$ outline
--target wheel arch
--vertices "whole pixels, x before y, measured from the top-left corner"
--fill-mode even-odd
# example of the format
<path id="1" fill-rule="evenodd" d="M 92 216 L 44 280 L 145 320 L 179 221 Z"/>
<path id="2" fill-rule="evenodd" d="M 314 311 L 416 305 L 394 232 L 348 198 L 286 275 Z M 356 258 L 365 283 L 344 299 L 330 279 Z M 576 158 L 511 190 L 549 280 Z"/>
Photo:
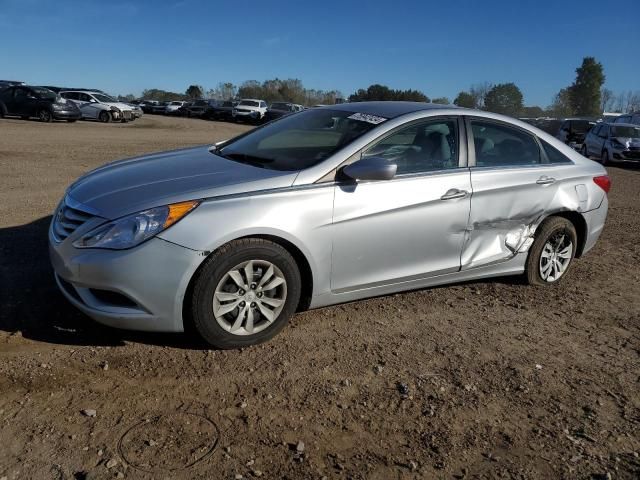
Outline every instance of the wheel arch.
<path id="1" fill-rule="evenodd" d="M 543 221 L 553 217 L 560 217 L 564 218 L 572 223 L 576 231 L 577 239 L 577 243 L 575 257 L 579 259 L 582 255 L 586 241 L 587 235 L 587 223 L 583 216 L 577 211 L 566 210 L 552 213 L 546 217 Z"/>
<path id="2" fill-rule="evenodd" d="M 300 248 L 292 242 L 280 236 L 262 233 L 256 233 L 254 234 L 249 234 L 228 240 L 213 250 L 207 252 L 198 266 L 191 275 L 182 299 L 182 320 L 185 331 L 190 331 L 194 328 L 193 324 L 190 299 L 193 293 L 194 281 L 205 264 L 207 259 L 214 254 L 218 250 L 232 241 L 250 238 L 257 238 L 267 240 L 279 245 L 289 252 L 293 257 L 299 269 L 301 277 L 301 294 L 296 311 L 300 312 L 308 309 L 311 303 L 314 282 L 313 273 L 310 262 Z"/>

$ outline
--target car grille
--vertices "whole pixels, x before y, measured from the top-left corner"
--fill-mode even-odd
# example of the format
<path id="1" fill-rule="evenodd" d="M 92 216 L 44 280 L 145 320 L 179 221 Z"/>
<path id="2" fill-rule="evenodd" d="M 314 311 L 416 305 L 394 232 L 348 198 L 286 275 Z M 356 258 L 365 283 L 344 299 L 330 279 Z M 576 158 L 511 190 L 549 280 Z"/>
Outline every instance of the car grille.
<path id="1" fill-rule="evenodd" d="M 237 112 L 241 112 L 246 113 L 251 112 L 251 110 L 239 108 L 236 108 L 236 109 Z"/>
<path id="2" fill-rule="evenodd" d="M 123 118 L 126 119 L 130 120 L 132 117 L 132 111 L 128 111 L 127 110 L 123 111 Z"/>
<path id="3" fill-rule="evenodd" d="M 94 215 L 76 208 L 72 208 L 63 201 L 56 212 L 53 224 L 53 234 L 57 241 L 62 241 L 72 234 L 75 230 L 86 222 L 94 217 Z"/>

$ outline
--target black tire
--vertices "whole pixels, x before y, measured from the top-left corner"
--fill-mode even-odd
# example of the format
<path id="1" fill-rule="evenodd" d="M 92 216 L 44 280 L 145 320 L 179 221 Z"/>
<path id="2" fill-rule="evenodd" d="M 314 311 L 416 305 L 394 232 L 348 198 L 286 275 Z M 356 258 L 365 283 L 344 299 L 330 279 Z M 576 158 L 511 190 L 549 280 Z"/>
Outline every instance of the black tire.
<path id="1" fill-rule="evenodd" d="M 583 144 L 582 149 L 581 147 L 581 152 L 580 152 L 584 157 L 589 158 L 589 157 L 586 144 Z"/>
<path id="2" fill-rule="evenodd" d="M 53 117 L 52 113 L 48 110 L 44 109 L 42 109 L 38 111 L 38 119 L 42 122 L 49 123 L 53 121 Z"/>
<path id="3" fill-rule="evenodd" d="M 69 123 L 73 123 L 77 121 L 77 119 L 67 119 L 68 124 Z"/>
<path id="4" fill-rule="evenodd" d="M 205 342 L 219 349 L 241 348 L 265 342 L 272 338 L 282 330 L 296 311 L 301 293 L 301 276 L 296 262 L 290 253 L 280 245 L 267 240 L 255 238 L 247 238 L 233 241 L 216 250 L 205 262 L 194 277 L 191 301 L 191 315 L 195 329 Z M 277 267 L 284 275 L 287 291 L 284 305 L 280 313 L 272 323 L 260 332 L 248 335 L 238 335 L 228 332 L 218 323 L 213 312 L 212 303 L 216 288 L 225 275 L 236 266 L 249 260 L 260 260 L 269 262 Z"/>
<path id="5" fill-rule="evenodd" d="M 577 234 L 574 225 L 568 220 L 562 217 L 553 216 L 545 219 L 537 229 L 534 242 L 530 248 L 526 266 L 526 270 L 527 280 L 530 285 L 549 285 L 557 283 L 565 277 L 570 269 L 574 259 L 577 246 Z M 560 277 L 554 280 L 544 280 L 541 274 L 541 257 L 546 243 L 558 235 L 564 235 L 568 236 L 572 246 L 571 256 L 568 264 Z"/>
<path id="6" fill-rule="evenodd" d="M 109 123 L 111 120 L 112 119 L 111 114 L 107 111 L 102 111 L 98 116 L 98 120 L 103 123 Z"/>
<path id="7" fill-rule="evenodd" d="M 603 150 L 601 154 L 600 163 L 604 166 L 609 164 L 610 161 L 607 149 Z"/>

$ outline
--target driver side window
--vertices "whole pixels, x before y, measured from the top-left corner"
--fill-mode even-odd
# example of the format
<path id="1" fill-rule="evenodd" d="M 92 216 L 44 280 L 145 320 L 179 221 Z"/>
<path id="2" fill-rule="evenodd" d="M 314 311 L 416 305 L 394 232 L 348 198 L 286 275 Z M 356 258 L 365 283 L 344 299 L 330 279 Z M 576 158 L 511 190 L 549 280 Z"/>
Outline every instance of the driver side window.
<path id="1" fill-rule="evenodd" d="M 446 169 L 458 168 L 458 136 L 457 121 L 453 119 L 439 119 L 420 122 L 401 129 L 391 134 L 363 152 L 362 158 L 371 157 L 381 157 L 386 159 L 391 163 L 397 163 L 397 175 L 428 172 Z"/>

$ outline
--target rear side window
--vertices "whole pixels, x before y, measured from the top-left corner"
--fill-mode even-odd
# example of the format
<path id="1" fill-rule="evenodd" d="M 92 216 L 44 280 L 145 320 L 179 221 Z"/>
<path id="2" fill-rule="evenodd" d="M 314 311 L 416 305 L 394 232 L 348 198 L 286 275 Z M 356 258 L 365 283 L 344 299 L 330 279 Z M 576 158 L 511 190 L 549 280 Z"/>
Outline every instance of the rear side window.
<path id="1" fill-rule="evenodd" d="M 542 145 L 549 162 L 549 163 L 554 164 L 572 164 L 573 162 L 567 157 L 554 147 L 548 143 L 541 139 L 539 139 Z"/>
<path id="2" fill-rule="evenodd" d="M 541 154 L 538 144 L 532 135 L 518 129 L 502 124 L 476 120 L 472 120 L 471 124 L 474 141 L 476 161 L 476 167 L 522 166 L 541 164 Z"/>

